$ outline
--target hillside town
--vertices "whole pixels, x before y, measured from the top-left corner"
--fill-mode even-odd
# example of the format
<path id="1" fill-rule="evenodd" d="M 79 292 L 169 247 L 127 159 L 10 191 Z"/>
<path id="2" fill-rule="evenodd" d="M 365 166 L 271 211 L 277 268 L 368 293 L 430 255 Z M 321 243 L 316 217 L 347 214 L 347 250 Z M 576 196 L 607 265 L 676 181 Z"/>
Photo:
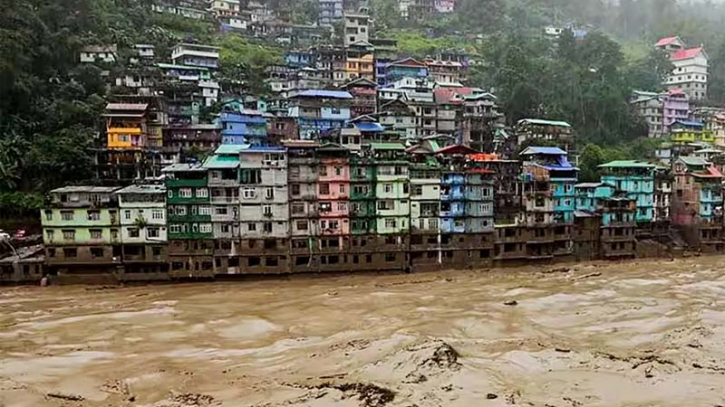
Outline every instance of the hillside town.
<path id="1" fill-rule="evenodd" d="M 94 180 L 51 190 L 41 214 L 42 244 L 19 248 L 0 260 L 0 282 L 38 282 L 46 275 L 62 283 L 161 281 L 252 275 L 373 271 L 407 272 L 594 260 L 615 260 L 668 255 L 683 250 L 725 254 L 724 218 L 725 108 L 708 105 L 708 56 L 704 47 L 689 45 L 675 35 L 651 45 L 667 53 L 674 67 L 661 93 L 634 91 L 629 105 L 646 121 L 649 137 L 662 142 L 651 160 L 618 160 L 602 164 L 599 181 L 579 182 L 580 136 L 577 128 L 557 117 L 529 117 L 508 125 L 494 88 L 470 87 L 469 74 L 477 59 L 463 50 L 452 49 L 420 59 L 398 54 L 395 39 L 376 37 L 375 24 L 364 1 L 319 0 L 320 16 L 316 25 L 295 25 L 260 2 L 239 0 L 154 0 L 152 10 L 193 19 L 215 19 L 221 30 L 274 39 L 287 47 L 283 64 L 267 66 L 265 84 L 272 94 L 252 94 L 247 83 L 220 80 L 220 48 L 188 39 L 164 54 L 148 43 L 123 49 L 114 44 L 87 45 L 78 56 L 78 63 L 102 67 L 113 98 L 106 104 L 94 149 Z M 400 0 L 400 14 L 411 21 L 453 11 L 455 0 Z M 543 34 L 552 38 L 571 28 L 548 27 Z M 586 30 L 576 29 L 575 38 L 587 36 Z"/>

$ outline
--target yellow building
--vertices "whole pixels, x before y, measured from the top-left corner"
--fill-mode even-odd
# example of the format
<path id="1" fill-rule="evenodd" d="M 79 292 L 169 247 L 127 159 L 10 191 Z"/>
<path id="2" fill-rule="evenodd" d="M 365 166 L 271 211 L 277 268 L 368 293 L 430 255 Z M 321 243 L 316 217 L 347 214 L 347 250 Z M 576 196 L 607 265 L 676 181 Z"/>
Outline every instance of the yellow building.
<path id="1" fill-rule="evenodd" d="M 373 81 L 375 80 L 375 67 L 374 56 L 372 52 L 360 55 L 356 53 L 348 53 L 346 64 L 346 73 L 348 81 L 360 78 L 364 78 Z"/>
<path id="2" fill-rule="evenodd" d="M 146 147 L 147 143 L 147 136 L 146 113 L 148 108 L 148 104 L 142 103 L 109 103 L 106 107 L 106 111 L 104 115 L 106 121 L 107 149 L 142 149 Z"/>

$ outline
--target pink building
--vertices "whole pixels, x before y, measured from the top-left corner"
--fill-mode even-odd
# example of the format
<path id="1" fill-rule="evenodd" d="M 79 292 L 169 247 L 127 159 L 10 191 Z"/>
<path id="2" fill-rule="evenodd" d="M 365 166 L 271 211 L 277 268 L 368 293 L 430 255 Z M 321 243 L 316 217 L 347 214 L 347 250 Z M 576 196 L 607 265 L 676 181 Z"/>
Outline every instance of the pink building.
<path id="1" fill-rule="evenodd" d="M 689 117 L 690 103 L 687 94 L 681 90 L 669 90 L 663 99 L 664 102 L 663 107 L 663 134 L 669 134 L 669 128 L 675 121 L 687 121 Z"/>
<path id="2" fill-rule="evenodd" d="M 318 210 L 320 218 L 320 228 L 322 236 L 346 236 L 350 234 L 350 208 L 349 204 L 350 192 L 350 179 L 349 150 L 337 145 L 329 144 L 318 149 L 319 164 L 318 189 Z"/>

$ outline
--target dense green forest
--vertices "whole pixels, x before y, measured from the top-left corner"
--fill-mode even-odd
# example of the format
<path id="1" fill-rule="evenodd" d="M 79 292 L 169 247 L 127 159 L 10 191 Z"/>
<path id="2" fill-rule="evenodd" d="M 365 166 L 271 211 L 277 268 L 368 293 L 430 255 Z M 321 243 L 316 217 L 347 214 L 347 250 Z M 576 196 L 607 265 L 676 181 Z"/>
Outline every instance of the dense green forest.
<path id="1" fill-rule="evenodd" d="M 524 116 L 539 116 L 567 120 L 574 124 L 583 142 L 593 144 L 584 148 L 583 179 L 595 176 L 596 165 L 606 159 L 640 156 L 652 151 L 652 144 L 640 137 L 646 132 L 640 120 L 631 114 L 627 102 L 632 89 L 658 90 L 662 75 L 671 68 L 665 57 L 652 51 L 651 43 L 660 36 L 678 34 L 691 44 L 705 44 L 711 59 L 711 97 L 717 102 L 725 100 L 725 37 L 720 26 L 725 19 L 725 5 L 706 2 L 680 4 L 673 0 L 621 0 L 617 6 L 601 0 L 460 0 L 455 13 L 412 23 L 397 18 L 397 0 L 369 0 L 378 36 L 398 38 L 401 54 L 424 57 L 440 49 L 464 48 L 476 59 L 470 85 L 494 89 L 510 123 Z M 247 80 L 256 92 L 262 92 L 264 66 L 280 60 L 283 50 L 233 34 L 218 34 L 215 23 L 152 13 L 149 0 L 7 0 L 0 14 L 0 214 L 10 216 L 31 210 L 42 202 L 38 197 L 50 188 L 91 177 L 93 160 L 91 148 L 100 130 L 98 119 L 108 96 L 101 67 L 77 64 L 78 51 L 85 45 L 116 43 L 121 50 L 139 42 L 156 44 L 159 55 L 167 55 L 170 45 L 187 38 L 222 46 L 222 80 Z M 316 0 L 267 0 L 268 5 L 296 23 L 311 23 L 317 18 Z M 556 43 L 542 37 L 543 26 L 575 24 L 591 33 L 582 41 L 575 41 L 569 32 Z"/>

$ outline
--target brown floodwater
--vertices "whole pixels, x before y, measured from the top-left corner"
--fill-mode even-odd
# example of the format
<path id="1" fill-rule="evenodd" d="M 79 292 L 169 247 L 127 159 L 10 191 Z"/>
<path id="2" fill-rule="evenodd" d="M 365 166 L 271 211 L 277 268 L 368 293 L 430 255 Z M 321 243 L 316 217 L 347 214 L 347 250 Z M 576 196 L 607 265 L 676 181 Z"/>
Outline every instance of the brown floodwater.
<path id="1" fill-rule="evenodd" d="M 486 272 L 458 272 L 381 276 L 359 276 L 251 282 L 194 284 L 103 289 L 98 287 L 0 288 L 0 406 L 314 406 L 370 407 L 487 406 L 725 406 L 725 256 L 667 261 L 579 264 L 563 269 L 542 267 Z"/>

